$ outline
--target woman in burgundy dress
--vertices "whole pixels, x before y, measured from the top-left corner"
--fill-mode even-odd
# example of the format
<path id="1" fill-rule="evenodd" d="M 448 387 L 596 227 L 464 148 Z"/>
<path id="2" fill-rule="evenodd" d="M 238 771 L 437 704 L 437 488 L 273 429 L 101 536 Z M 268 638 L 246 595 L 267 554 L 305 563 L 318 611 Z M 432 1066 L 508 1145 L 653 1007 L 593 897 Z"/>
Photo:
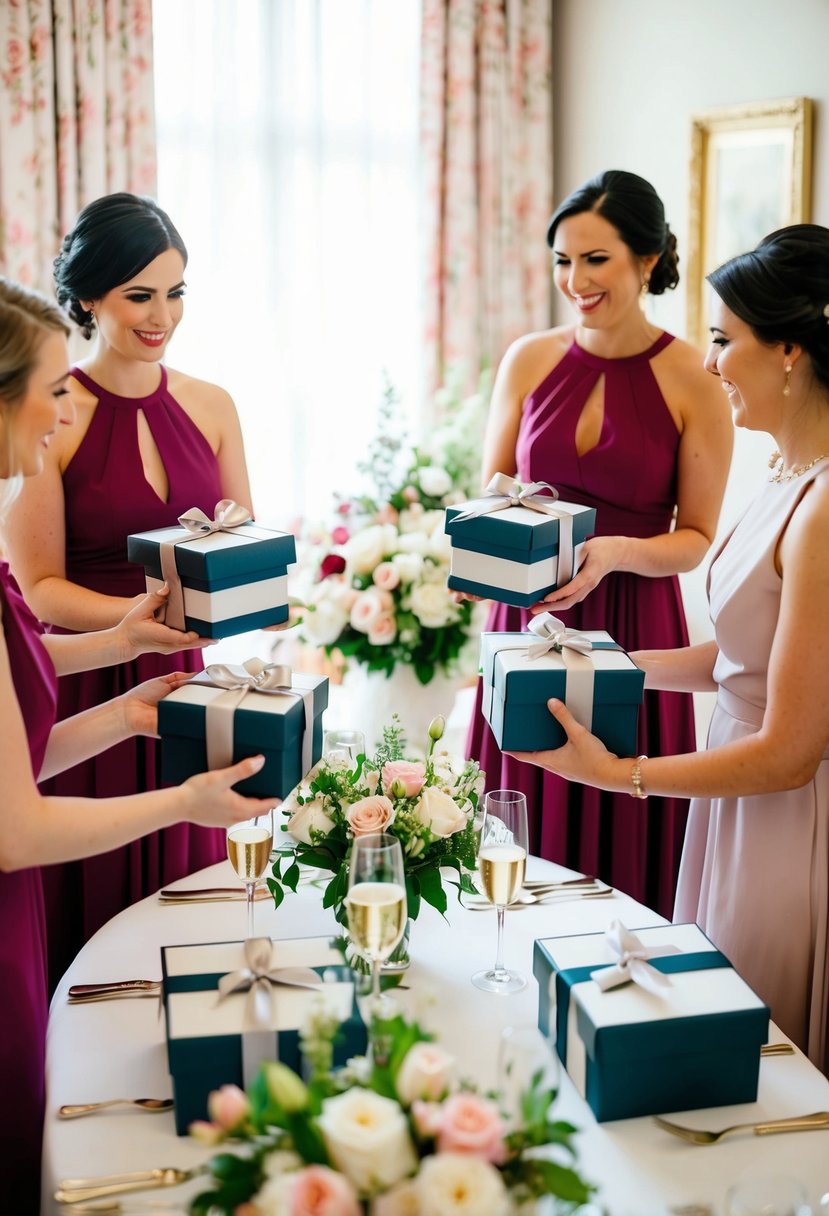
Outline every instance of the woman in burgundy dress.
<path id="1" fill-rule="evenodd" d="M 0 801 L 0 1032 L 0 1143 L 3 1147 L 2 1210 L 20 1216 L 37 1216 L 40 1178 L 40 1147 L 44 1110 L 44 1056 L 47 1013 L 45 924 L 39 866 L 122 846 L 139 835 L 185 820 L 218 829 L 265 810 L 269 801 L 242 798 L 229 787 L 262 766 L 261 756 L 222 771 L 196 777 L 174 789 L 102 801 L 42 796 L 35 782 L 130 736 L 155 734 L 157 701 L 188 677 L 177 672 L 148 681 L 117 699 L 55 726 L 57 675 L 113 663 L 151 648 L 171 653 L 200 644 L 195 634 L 177 634 L 154 619 L 165 595 L 146 596 L 117 624 L 88 635 L 46 635 L 27 607 L 5 561 L 0 561 L 0 765 L 4 793 Z M 67 391 L 69 371 L 66 343 L 68 328 L 60 311 L 42 297 L 0 278 L 0 522 L 22 479 L 40 474 L 59 423 L 69 423 L 75 415 Z"/>
<path id="2" fill-rule="evenodd" d="M 43 476 L 28 483 L 15 508 L 9 541 L 13 570 L 39 619 L 63 630 L 84 631 L 111 627 L 144 592 L 144 570 L 126 560 L 127 534 L 175 524 L 180 515 L 195 505 L 212 517 L 217 501 L 226 497 L 252 507 L 240 430 L 234 405 L 225 390 L 166 368 L 161 361 L 183 313 L 186 248 L 168 216 L 152 200 L 122 193 L 103 197 L 83 209 L 54 266 L 59 297 L 86 337 L 96 336 L 91 354 L 72 370 L 72 392 L 78 419 L 49 447 Z M 178 825 L 105 855 L 54 868 L 44 875 L 50 950 L 50 980 L 53 987 L 82 944 L 108 919 L 136 900 L 224 856 L 224 839 L 209 829 Z M 44 789 L 51 794 L 105 797 L 155 789 L 159 784 L 155 742 L 133 738 L 59 776 Z M 64 718 L 114 697 L 147 679 L 181 668 L 194 670 L 202 665 L 199 653 L 165 657 L 151 655 L 107 669 L 60 679 L 57 717 Z"/>
<path id="3" fill-rule="evenodd" d="M 682 646 L 688 639 L 676 573 L 695 568 L 713 541 L 730 460 L 732 435 L 715 387 L 702 369 L 699 351 L 650 324 L 641 306 L 643 296 L 660 294 L 678 284 L 676 241 L 666 223 L 661 201 L 649 182 L 625 171 L 607 171 L 570 195 L 554 213 L 548 230 L 556 286 L 575 314 L 575 323 L 521 338 L 509 349 L 498 372 L 485 442 L 484 483 L 497 471 L 554 484 L 564 500 L 596 507 L 596 535 L 585 544 L 583 565 L 572 581 L 529 611 L 551 611 L 571 627 L 606 630 L 627 649 Z M 627 795 L 588 790 L 502 755 L 482 714 L 480 688 L 467 748 L 487 772 L 487 788 L 511 787 L 528 794 L 533 852 L 584 872 L 593 873 L 666 915 L 671 913 L 687 812 L 686 800 L 667 798 L 635 801 Z M 691 697 L 683 694 L 647 692 L 639 720 L 639 752 L 690 752 L 696 748 Z M 529 614 L 515 607 L 493 604 L 487 630 L 525 630 Z"/>

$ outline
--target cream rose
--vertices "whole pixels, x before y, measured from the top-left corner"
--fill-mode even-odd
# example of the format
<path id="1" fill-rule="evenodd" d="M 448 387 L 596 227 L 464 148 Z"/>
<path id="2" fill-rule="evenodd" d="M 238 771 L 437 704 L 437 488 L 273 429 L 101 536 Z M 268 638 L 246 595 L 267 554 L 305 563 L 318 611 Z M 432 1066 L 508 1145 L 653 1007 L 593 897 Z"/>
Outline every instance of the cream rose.
<path id="1" fill-rule="evenodd" d="M 429 828 L 433 835 L 440 837 L 448 837 L 463 829 L 466 825 L 468 819 L 450 796 L 436 787 L 432 786 L 424 789 L 414 811 L 419 821 Z"/>
<path id="2" fill-rule="evenodd" d="M 423 564 L 423 559 L 419 554 L 398 552 L 391 559 L 391 564 L 399 571 L 401 582 L 406 583 L 415 582 L 421 575 Z"/>
<path id="3" fill-rule="evenodd" d="M 426 555 L 430 542 L 429 536 L 424 532 L 419 530 L 400 535 L 397 546 L 398 552 L 414 554 L 420 556 Z"/>
<path id="4" fill-rule="evenodd" d="M 399 1184 L 381 1196 L 377 1196 L 372 1203 L 371 1216 L 428 1216 L 428 1214 L 421 1208 L 414 1179 Z"/>
<path id="5" fill-rule="evenodd" d="M 302 631 L 309 642 L 321 646 L 333 644 L 339 637 L 349 620 L 348 612 L 331 599 L 322 599 L 303 615 Z"/>
<path id="6" fill-rule="evenodd" d="M 411 610 L 425 628 L 440 628 L 446 625 L 454 615 L 454 607 L 444 584 L 424 583 L 413 588 L 411 592 L 410 601 Z"/>
<path id="7" fill-rule="evenodd" d="M 412 1046 L 404 1058 L 396 1078 L 396 1087 L 399 1098 L 407 1105 L 411 1105 L 416 1099 L 426 1099 L 437 1100 L 446 1092 L 452 1074 L 454 1062 L 453 1057 L 436 1045 L 428 1042 L 418 1042 Z"/>
<path id="8" fill-rule="evenodd" d="M 311 829 L 327 834 L 334 828 L 334 822 L 325 811 L 323 803 L 318 795 L 314 799 L 297 808 L 288 820 L 287 830 L 294 839 L 305 844 L 312 844 Z"/>
<path id="9" fill-rule="evenodd" d="M 389 645 L 395 640 L 397 633 L 397 625 L 395 616 L 390 613 L 381 613 L 374 621 L 367 633 L 369 643 L 376 646 Z"/>
<path id="10" fill-rule="evenodd" d="M 324 1100 L 318 1121 L 332 1164 L 348 1178 L 361 1194 L 369 1194 L 388 1188 L 414 1172 L 417 1166 L 417 1158 L 411 1140 L 405 1116 L 398 1103 L 368 1090 L 354 1088 L 340 1095 Z"/>
<path id="11" fill-rule="evenodd" d="M 383 560 L 387 553 L 392 552 L 396 546 L 397 530 L 392 524 L 379 524 L 367 528 L 353 536 L 345 545 L 342 551 L 349 569 L 359 574 L 369 574 Z"/>
<path id="12" fill-rule="evenodd" d="M 416 1188 L 422 1211 L 432 1216 L 508 1216 L 511 1210 L 510 1198 L 501 1175 L 495 1167 L 480 1159 L 461 1154 L 439 1153 L 424 1160 L 416 1180 Z"/>
<path id="13" fill-rule="evenodd" d="M 418 472 L 418 479 L 423 492 L 431 497 L 440 497 L 449 492 L 452 487 L 452 481 L 447 471 L 439 466 L 433 465 L 420 468 Z"/>
<path id="14" fill-rule="evenodd" d="M 349 806 L 346 812 L 346 818 L 354 835 L 359 836 L 382 832 L 394 822 L 396 811 L 391 801 L 383 795 L 374 795 L 363 798 Z"/>

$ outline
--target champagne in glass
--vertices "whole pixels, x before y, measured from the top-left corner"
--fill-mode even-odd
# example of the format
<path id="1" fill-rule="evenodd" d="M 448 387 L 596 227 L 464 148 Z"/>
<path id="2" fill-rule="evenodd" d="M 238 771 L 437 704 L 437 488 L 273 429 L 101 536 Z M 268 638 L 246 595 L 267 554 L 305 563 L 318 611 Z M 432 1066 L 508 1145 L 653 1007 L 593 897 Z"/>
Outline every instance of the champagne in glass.
<path id="1" fill-rule="evenodd" d="M 269 862 L 273 844 L 273 810 L 252 819 L 233 824 L 227 831 L 227 844 L 228 858 L 236 873 L 245 885 L 247 910 L 247 936 L 253 936 L 253 908 L 256 885 L 264 874 Z"/>
<path id="2" fill-rule="evenodd" d="M 392 1003 L 380 993 L 380 966 L 400 942 L 405 928 L 407 913 L 407 902 L 403 856 L 399 840 L 387 832 L 357 837 L 354 841 L 350 861 L 346 909 L 350 936 L 358 952 L 371 964 L 372 980 L 371 1006 L 373 1027 L 375 1019 L 383 1020 L 393 1013 Z"/>
<path id="3" fill-rule="evenodd" d="M 526 978 L 517 972 L 506 969 L 503 964 L 503 929 L 505 908 L 515 901 L 523 885 L 528 847 L 527 809 L 525 796 L 518 791 L 501 790 L 487 793 L 478 857 L 482 885 L 485 896 L 497 907 L 497 947 L 494 967 L 474 973 L 472 983 L 481 990 L 505 994 L 521 991 L 527 984 Z"/>

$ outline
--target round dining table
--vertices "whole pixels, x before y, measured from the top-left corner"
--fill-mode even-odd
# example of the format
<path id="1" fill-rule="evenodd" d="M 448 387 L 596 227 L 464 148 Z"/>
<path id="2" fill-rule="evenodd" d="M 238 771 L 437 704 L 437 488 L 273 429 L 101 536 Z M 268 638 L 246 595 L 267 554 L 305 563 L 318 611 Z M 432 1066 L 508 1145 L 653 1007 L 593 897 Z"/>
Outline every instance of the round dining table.
<path id="1" fill-rule="evenodd" d="M 86 944 L 56 990 L 51 1007 L 47 1046 L 47 1107 L 44 1138 L 42 1214 L 73 1211 L 52 1198 L 61 1180 L 173 1166 L 186 1169 L 203 1163 L 212 1151 L 192 1138 L 176 1136 L 173 1114 L 121 1107 L 70 1120 L 57 1116 L 60 1105 L 120 1098 L 170 1098 L 173 1089 L 167 1067 L 164 1016 L 159 999 L 128 998 L 87 1004 L 67 1004 L 70 985 L 134 979 L 161 980 L 161 946 L 241 940 L 246 936 L 246 910 L 243 901 L 166 904 L 153 895 L 117 915 Z M 617 892 L 596 900 L 568 891 L 542 902 L 508 909 L 505 920 L 504 961 L 529 979 L 524 991 L 503 997 L 474 989 L 470 975 L 495 961 L 496 919 L 494 908 L 463 908 L 448 885 L 449 905 L 444 918 L 425 903 L 411 930 L 411 964 L 397 998 L 456 1057 L 459 1074 L 487 1087 L 495 1085 L 500 1041 L 505 1028 L 536 1025 L 539 987 L 532 974 L 534 939 L 562 934 L 601 932 L 616 918 L 632 930 L 666 923 L 659 915 Z M 598 1187 L 596 1203 L 611 1216 L 725 1216 L 724 1198 L 729 1186 L 744 1179 L 783 1175 L 800 1180 L 812 1205 L 829 1189 L 829 1129 L 761 1137 L 741 1133 L 711 1147 L 697 1147 L 666 1134 L 649 1117 L 598 1123 L 562 1069 L 555 1114 L 577 1125 L 578 1169 Z M 762 1059 L 757 1103 L 669 1114 L 679 1122 L 706 1130 L 829 1110 L 829 1081 L 798 1051 Z M 278 939 L 339 933 L 331 911 L 323 908 L 320 885 L 306 881 L 277 909 L 261 899 L 255 906 L 255 934 Z M 173 1188 L 122 1197 L 120 1212 L 168 1216 L 187 1210 L 188 1200 L 205 1186 L 203 1178 Z M 231 887 L 239 882 L 225 861 L 181 881 L 177 889 Z M 573 872 L 531 857 L 526 878 L 568 879 Z M 786 1041 L 773 1025 L 769 1041 Z"/>

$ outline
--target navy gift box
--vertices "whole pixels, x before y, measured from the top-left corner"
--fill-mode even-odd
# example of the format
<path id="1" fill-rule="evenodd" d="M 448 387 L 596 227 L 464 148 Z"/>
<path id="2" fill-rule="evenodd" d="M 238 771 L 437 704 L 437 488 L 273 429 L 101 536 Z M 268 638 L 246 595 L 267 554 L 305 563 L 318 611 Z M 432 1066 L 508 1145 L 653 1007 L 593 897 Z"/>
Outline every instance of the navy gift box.
<path id="1" fill-rule="evenodd" d="M 270 625 L 282 623 L 288 619 L 287 566 L 296 561 L 295 539 L 292 535 L 247 523 L 227 531 L 217 531 L 194 538 L 185 528 L 171 527 L 130 535 L 127 539 L 128 560 L 144 566 L 147 590 L 154 591 L 163 583 L 160 546 L 162 542 L 185 541 L 175 546 L 175 563 L 182 585 L 186 629 L 208 638 L 225 638 Z"/>
<path id="2" fill-rule="evenodd" d="M 603 992 L 590 973 L 617 961 L 602 933 L 535 940 L 533 972 L 539 984 L 539 1028 L 552 1039 L 567 1072 L 599 1121 L 756 1101 L 761 1047 L 768 1035 L 769 1010 L 695 924 L 658 926 L 633 931 L 645 947 L 676 945 L 680 953 L 649 959 L 650 965 L 670 978 L 671 984 L 657 995 L 632 982 Z"/>
<path id="3" fill-rule="evenodd" d="M 577 636 L 586 638 L 594 645 L 589 657 L 565 647 L 561 653 L 555 650 L 531 660 L 527 650 L 540 639 L 531 633 L 482 633 L 481 661 L 483 678 L 483 712 L 501 750 L 536 751 L 560 747 L 567 741 L 562 727 L 550 713 L 545 702 L 553 696 L 564 701 L 577 719 L 601 739 L 613 754 L 624 756 L 635 755 L 638 713 L 644 689 L 644 674 L 606 632 L 583 630 Z M 587 673 L 590 696 L 581 696 L 575 681 L 585 679 L 585 668 L 592 668 L 592 677 Z"/>
<path id="4" fill-rule="evenodd" d="M 448 582 L 448 588 L 522 607 L 528 607 L 542 600 L 546 594 L 569 581 L 578 569 L 583 542 L 595 531 L 596 509 L 550 499 L 555 511 L 569 518 L 564 526 L 569 527 L 572 519 L 572 541 L 574 557 L 572 571 L 559 577 L 559 562 L 562 521 L 558 518 L 519 506 L 463 520 L 455 518 L 466 511 L 486 505 L 488 499 L 479 499 L 446 508 L 445 530 L 452 542 L 451 570 Z"/>
<path id="5" fill-rule="evenodd" d="M 236 942 L 162 947 L 163 996 L 165 1005 L 168 1064 L 173 1083 L 177 1134 L 184 1135 L 192 1121 L 208 1119 L 207 1100 L 210 1093 L 224 1084 L 243 1086 L 242 1030 L 245 1021 L 247 993 L 239 992 L 218 1001 L 218 982 L 223 975 L 247 967 L 243 942 Z M 278 1059 L 299 1073 L 301 1066 L 299 1034 L 314 1001 L 324 1001 L 324 1008 L 342 1021 L 333 1047 L 336 1066 L 366 1051 L 366 1030 L 357 1007 L 353 974 L 327 936 L 274 941 L 272 945 L 272 967 L 311 968 L 322 980 L 319 993 L 276 985 L 272 990 L 273 1059 Z"/>
<path id="6" fill-rule="evenodd" d="M 310 763 L 307 769 L 303 763 L 303 748 L 306 718 L 302 696 L 249 691 L 234 712 L 232 729 L 233 739 L 231 764 L 261 752 L 266 762 L 260 771 L 234 787 L 240 793 L 251 796 L 284 798 L 306 776 L 307 772 L 322 756 L 322 715 L 328 703 L 328 678 L 307 673 L 292 673 L 292 686 L 296 691 L 310 692 L 313 698 L 313 721 Z M 161 776 L 164 783 L 179 784 L 194 775 L 208 770 L 206 719 L 211 703 L 229 695 L 224 689 L 212 686 L 206 673 L 200 673 L 190 681 L 161 700 L 158 705 L 158 732 L 161 737 Z"/>

